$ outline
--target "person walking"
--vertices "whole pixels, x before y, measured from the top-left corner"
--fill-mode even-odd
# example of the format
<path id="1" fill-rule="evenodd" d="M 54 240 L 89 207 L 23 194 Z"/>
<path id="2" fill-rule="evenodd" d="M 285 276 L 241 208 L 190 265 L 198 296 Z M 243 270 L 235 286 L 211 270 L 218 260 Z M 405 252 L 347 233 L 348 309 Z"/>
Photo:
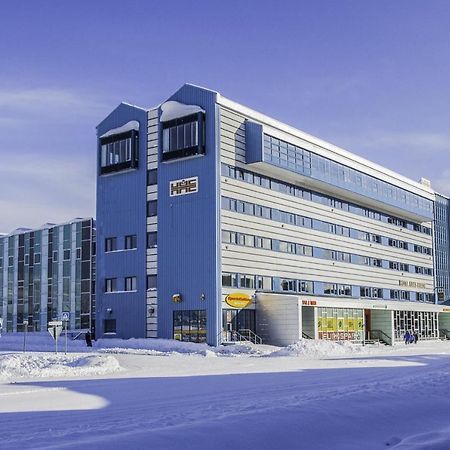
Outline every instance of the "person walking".
<path id="1" fill-rule="evenodd" d="M 417 344 L 419 338 L 418 333 L 416 330 L 414 333 L 414 343 Z"/>
<path id="2" fill-rule="evenodd" d="M 85 335 L 85 339 L 87 347 L 92 347 L 92 339 L 90 331 L 88 330 Z"/>
<path id="3" fill-rule="evenodd" d="M 410 340 L 410 336 L 411 336 L 409 332 L 410 331 L 406 331 L 404 335 L 404 337 L 405 345 L 409 344 Z"/>

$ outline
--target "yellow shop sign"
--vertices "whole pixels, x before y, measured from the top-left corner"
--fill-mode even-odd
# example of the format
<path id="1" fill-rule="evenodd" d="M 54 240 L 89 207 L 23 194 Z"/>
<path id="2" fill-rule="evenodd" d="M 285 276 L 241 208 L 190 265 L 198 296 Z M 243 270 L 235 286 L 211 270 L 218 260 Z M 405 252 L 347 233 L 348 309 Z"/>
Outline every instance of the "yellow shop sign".
<path id="1" fill-rule="evenodd" d="M 238 293 L 232 293 L 227 295 L 225 299 L 225 301 L 228 305 L 233 307 L 242 309 L 247 307 L 248 306 L 252 303 L 252 299 L 251 296 L 245 293 L 241 293 L 237 292 Z"/>

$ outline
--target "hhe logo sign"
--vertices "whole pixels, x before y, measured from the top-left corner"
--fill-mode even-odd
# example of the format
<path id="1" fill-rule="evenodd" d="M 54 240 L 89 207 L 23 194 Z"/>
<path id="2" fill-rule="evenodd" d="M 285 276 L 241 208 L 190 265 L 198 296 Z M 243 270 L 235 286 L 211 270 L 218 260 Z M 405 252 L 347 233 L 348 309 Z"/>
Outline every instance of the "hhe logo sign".
<path id="1" fill-rule="evenodd" d="M 170 186 L 169 193 L 171 197 L 189 194 L 196 193 L 198 192 L 198 177 L 192 177 L 190 178 L 182 179 L 178 180 L 170 181 Z"/>

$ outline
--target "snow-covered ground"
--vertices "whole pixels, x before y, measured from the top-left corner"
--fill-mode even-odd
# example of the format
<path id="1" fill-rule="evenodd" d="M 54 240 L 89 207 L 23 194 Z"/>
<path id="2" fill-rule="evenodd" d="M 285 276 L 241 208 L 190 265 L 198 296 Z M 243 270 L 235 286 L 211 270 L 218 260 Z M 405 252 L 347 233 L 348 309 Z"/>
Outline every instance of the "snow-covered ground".
<path id="1" fill-rule="evenodd" d="M 303 341 L 285 348 L 246 345 L 230 346 L 214 349 L 206 346 L 162 340 L 102 340 L 87 349 L 82 341 L 69 342 L 68 355 L 51 353 L 54 348 L 52 339 L 45 334 L 27 337 L 29 352 L 23 354 L 21 336 L 4 335 L 0 340 L 0 449 L 55 448 L 226 450 L 232 449 L 321 449 L 364 450 L 392 448 L 406 450 L 450 449 L 450 342 L 423 342 L 395 347 L 360 346 L 327 342 Z"/>

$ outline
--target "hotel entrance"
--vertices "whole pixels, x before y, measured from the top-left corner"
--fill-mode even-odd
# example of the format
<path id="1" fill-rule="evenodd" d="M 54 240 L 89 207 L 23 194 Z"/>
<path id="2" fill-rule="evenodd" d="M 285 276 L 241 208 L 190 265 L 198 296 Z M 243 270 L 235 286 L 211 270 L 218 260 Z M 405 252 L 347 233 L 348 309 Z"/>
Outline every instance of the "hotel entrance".
<path id="1" fill-rule="evenodd" d="M 256 326 L 255 321 L 255 310 L 245 309 L 222 309 L 222 342 L 233 342 L 245 340 L 253 333 L 254 335 Z"/>

